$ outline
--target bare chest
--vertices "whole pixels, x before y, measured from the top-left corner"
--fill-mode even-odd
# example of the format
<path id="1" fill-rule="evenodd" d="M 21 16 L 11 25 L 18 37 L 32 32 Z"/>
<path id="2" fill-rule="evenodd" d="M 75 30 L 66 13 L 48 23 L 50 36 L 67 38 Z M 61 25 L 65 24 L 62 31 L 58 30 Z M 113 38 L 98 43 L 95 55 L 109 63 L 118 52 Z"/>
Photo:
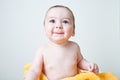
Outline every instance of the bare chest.
<path id="1" fill-rule="evenodd" d="M 50 64 L 55 66 L 55 65 L 61 65 L 62 64 L 63 65 L 69 64 L 70 65 L 71 64 L 72 65 L 72 64 L 75 64 L 77 62 L 77 54 L 75 50 L 71 50 L 66 48 L 50 48 L 50 49 L 46 50 L 44 54 L 44 62 L 47 65 L 47 64 Z M 54 64 L 56 64 L 54 65 Z"/>
<path id="2" fill-rule="evenodd" d="M 63 47 L 47 47 L 45 51 L 44 49 L 43 55 L 44 63 L 44 67 L 43 69 L 45 74 L 48 78 L 49 80 L 60 80 L 66 77 L 68 77 L 73 76 L 77 74 L 77 59 L 78 61 L 77 56 L 77 51 L 76 47 L 70 44 L 70 45 L 68 44 L 67 46 Z M 54 79 L 53 78 L 53 76 L 55 76 Z"/>
<path id="3" fill-rule="evenodd" d="M 44 54 L 44 69 L 46 72 L 50 72 L 53 73 L 51 72 L 58 74 L 56 73 L 62 74 L 64 72 L 66 74 L 70 73 L 68 72 L 74 69 L 77 69 L 77 54 L 75 50 L 73 50 L 62 48 L 57 48 L 59 49 L 55 48 L 51 48 L 51 49 L 46 50 Z"/>

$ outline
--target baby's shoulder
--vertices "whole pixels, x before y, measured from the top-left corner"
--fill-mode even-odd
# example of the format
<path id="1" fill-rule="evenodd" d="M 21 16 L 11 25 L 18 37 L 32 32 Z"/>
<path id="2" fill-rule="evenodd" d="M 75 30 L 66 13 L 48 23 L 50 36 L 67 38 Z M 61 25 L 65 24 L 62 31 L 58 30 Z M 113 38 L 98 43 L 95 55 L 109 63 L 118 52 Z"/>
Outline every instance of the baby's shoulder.
<path id="1" fill-rule="evenodd" d="M 45 45 L 41 45 L 37 50 L 37 53 L 43 54 L 43 52 L 47 49 L 48 45 L 47 44 L 43 44 Z"/>
<path id="2" fill-rule="evenodd" d="M 79 44 L 73 41 L 69 41 L 69 43 L 73 46 L 79 47 Z"/>

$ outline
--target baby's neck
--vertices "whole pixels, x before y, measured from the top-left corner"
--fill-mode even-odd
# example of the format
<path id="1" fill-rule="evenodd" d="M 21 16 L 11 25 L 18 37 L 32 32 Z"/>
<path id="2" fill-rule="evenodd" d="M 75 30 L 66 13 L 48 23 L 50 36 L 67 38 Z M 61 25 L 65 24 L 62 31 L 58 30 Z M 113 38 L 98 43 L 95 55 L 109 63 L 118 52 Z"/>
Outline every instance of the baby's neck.
<path id="1" fill-rule="evenodd" d="M 60 47 L 61 46 L 66 46 L 64 45 L 68 44 L 69 41 L 63 42 L 64 43 L 59 43 L 51 42 L 50 40 L 49 44 L 52 46 L 56 46 Z"/>

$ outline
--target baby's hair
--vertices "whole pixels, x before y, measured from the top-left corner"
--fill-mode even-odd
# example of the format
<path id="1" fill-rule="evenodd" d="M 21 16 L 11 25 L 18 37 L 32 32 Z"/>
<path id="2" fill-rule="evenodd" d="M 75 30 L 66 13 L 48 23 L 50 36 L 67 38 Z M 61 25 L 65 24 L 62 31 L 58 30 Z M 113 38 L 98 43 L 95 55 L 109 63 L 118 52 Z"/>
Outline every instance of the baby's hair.
<path id="1" fill-rule="evenodd" d="M 73 32 L 75 35 L 75 18 L 73 13 L 71 9 L 66 6 L 60 5 L 53 5 L 55 6 L 51 6 L 47 11 L 45 15 L 44 22 L 45 25 L 45 20 L 46 16 L 50 9 L 51 10 L 53 8 L 57 8 L 57 7 L 61 8 L 65 8 L 66 9 L 70 12 L 73 19 L 73 25 L 74 31 Z"/>

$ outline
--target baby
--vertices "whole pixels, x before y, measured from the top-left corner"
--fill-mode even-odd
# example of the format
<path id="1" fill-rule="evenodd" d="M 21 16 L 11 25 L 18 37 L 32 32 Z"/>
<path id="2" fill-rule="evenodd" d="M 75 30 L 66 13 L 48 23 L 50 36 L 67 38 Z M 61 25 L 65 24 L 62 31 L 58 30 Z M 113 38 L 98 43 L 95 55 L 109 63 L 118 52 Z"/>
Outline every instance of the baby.
<path id="1" fill-rule="evenodd" d="M 46 13 L 44 21 L 44 25 L 46 36 L 48 37 L 49 41 L 49 43 L 43 46 L 37 50 L 35 58 L 33 62 L 32 61 L 32 65 L 27 74 L 25 77 L 25 80 L 37 80 L 37 77 L 43 72 L 49 80 L 61 80 L 65 78 L 75 76 L 77 73 L 77 68 L 78 68 L 92 72 L 96 73 L 100 72 L 99 71 L 97 64 L 92 63 L 85 60 L 80 51 L 80 48 L 78 44 L 72 41 L 69 41 L 69 39 L 70 37 L 75 35 L 75 21 L 74 16 L 72 12 L 68 7 L 60 5 L 57 5 L 50 7 Z"/>

